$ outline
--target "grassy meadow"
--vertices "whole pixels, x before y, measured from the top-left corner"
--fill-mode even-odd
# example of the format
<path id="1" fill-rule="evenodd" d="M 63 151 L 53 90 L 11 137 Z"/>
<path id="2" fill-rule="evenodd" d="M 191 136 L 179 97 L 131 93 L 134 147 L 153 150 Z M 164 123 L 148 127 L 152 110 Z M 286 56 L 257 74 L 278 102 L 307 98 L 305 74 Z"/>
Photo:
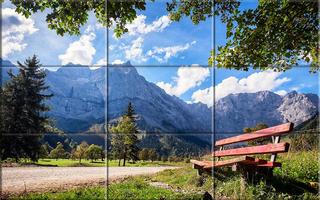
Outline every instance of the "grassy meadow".
<path id="1" fill-rule="evenodd" d="M 305 151 L 278 155 L 278 160 L 283 164 L 282 168 L 278 168 L 274 170 L 274 178 L 270 181 L 261 180 L 255 183 L 251 183 L 243 182 L 238 172 L 231 172 L 230 168 L 225 168 L 217 170 L 215 176 L 206 175 L 198 176 L 196 170 L 191 168 L 191 164 L 185 165 L 178 169 L 165 170 L 156 174 L 149 176 L 140 176 L 128 178 L 111 184 L 106 188 L 103 186 L 91 188 L 74 189 L 69 191 L 64 192 L 37 194 L 29 194 L 25 196 L 15 197 L 18 199 L 59 199 L 63 198 L 72 199 L 104 199 L 107 195 L 109 199 L 202 199 L 205 193 L 209 193 L 213 197 L 220 199 L 269 199 L 273 200 L 292 199 L 297 199 L 314 200 L 319 199 L 319 185 L 318 181 L 319 175 L 318 151 Z"/>
<path id="2" fill-rule="evenodd" d="M 109 161 L 103 160 L 105 161 L 99 160 L 93 161 L 85 159 L 82 159 L 80 164 L 79 160 L 67 159 L 51 159 L 47 158 L 45 159 L 40 159 L 36 162 L 32 162 L 29 160 L 23 161 L 18 164 L 21 165 L 31 165 L 31 164 L 39 166 L 66 167 L 103 167 L 107 166 L 112 167 L 118 167 L 118 160 L 107 160 Z M 189 164 L 190 163 L 182 162 L 173 162 L 165 161 L 167 162 L 159 161 L 138 161 L 134 162 L 126 162 L 125 168 L 126 167 L 148 167 L 169 166 L 185 166 Z M 11 161 L 5 161 L 1 163 L 5 163 L 10 164 Z M 121 167 L 123 167 L 121 161 L 120 166 Z"/>

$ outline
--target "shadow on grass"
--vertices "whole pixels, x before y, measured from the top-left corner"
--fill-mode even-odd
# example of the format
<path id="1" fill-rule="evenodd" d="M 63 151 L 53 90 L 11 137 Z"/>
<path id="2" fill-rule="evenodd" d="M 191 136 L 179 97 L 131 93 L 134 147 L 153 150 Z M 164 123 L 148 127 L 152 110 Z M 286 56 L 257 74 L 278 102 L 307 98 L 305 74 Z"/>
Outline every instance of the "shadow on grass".
<path id="1" fill-rule="evenodd" d="M 67 166 L 69 167 L 95 167 L 91 164 L 93 163 L 74 163 L 69 165 Z M 99 162 L 98 162 L 96 163 L 101 163 Z M 92 162 L 94 163 L 96 162 Z"/>
<path id="2" fill-rule="evenodd" d="M 269 184 L 275 188 L 276 190 L 281 192 L 286 193 L 293 195 L 302 195 L 302 194 L 307 192 L 315 194 L 319 193 L 318 192 L 318 190 L 303 182 L 299 181 L 286 177 L 274 176 L 272 179 L 267 182 Z"/>

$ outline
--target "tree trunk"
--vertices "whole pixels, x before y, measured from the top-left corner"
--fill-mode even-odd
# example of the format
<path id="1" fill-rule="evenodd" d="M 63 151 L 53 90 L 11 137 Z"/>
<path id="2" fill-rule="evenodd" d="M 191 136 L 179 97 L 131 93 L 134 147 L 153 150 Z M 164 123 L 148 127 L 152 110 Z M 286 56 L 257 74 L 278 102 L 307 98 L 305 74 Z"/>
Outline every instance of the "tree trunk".
<path id="1" fill-rule="evenodd" d="M 123 166 L 125 166 L 126 158 L 126 148 L 124 149 L 123 160 Z"/>
<path id="2" fill-rule="evenodd" d="M 120 166 L 121 159 L 119 157 L 118 166 Z"/>

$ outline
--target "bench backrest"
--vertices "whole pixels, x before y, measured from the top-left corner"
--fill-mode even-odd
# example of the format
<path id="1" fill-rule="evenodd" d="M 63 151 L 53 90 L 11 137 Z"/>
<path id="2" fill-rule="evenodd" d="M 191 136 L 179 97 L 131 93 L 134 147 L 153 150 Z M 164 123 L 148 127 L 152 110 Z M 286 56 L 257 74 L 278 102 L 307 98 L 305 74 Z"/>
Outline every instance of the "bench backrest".
<path id="1" fill-rule="evenodd" d="M 218 141 L 216 141 L 215 145 L 216 147 L 226 145 L 242 142 L 248 141 L 260 138 L 270 137 L 273 136 L 277 136 L 291 132 L 293 129 L 293 123 L 285 123 L 287 124 L 283 124 L 276 126 L 264 129 L 259 130 L 251 133 L 242 134 L 237 136 L 232 137 L 223 139 Z"/>
<path id="2" fill-rule="evenodd" d="M 280 136 L 287 133 L 292 132 L 294 125 L 293 123 L 288 123 L 280 125 L 260 130 L 250 133 L 243 134 L 236 136 L 228 138 L 223 139 L 215 142 L 215 147 L 220 147 L 220 151 L 213 151 L 213 155 L 218 158 L 228 156 L 250 155 L 257 154 L 271 154 L 271 162 L 275 161 L 277 153 L 287 152 L 289 148 L 289 143 L 280 143 Z M 268 144 L 264 145 L 260 145 L 247 147 L 236 148 L 224 150 L 224 146 L 236 143 L 249 141 L 260 138 L 265 138 L 267 137 L 273 137 L 273 143 Z"/>

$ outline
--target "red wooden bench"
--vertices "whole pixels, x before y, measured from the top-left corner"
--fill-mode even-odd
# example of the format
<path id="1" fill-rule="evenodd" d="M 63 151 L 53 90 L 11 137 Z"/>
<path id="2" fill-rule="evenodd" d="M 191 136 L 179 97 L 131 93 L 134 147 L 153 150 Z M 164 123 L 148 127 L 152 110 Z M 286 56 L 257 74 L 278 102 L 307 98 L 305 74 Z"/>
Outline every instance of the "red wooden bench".
<path id="1" fill-rule="evenodd" d="M 289 143 L 284 142 L 280 144 L 280 136 L 288 133 L 293 130 L 293 122 L 284 124 L 268 128 L 256 131 L 257 132 L 243 134 L 236 136 L 223 139 L 215 142 L 215 150 L 212 154 L 213 158 L 213 161 L 205 161 L 191 160 L 191 163 L 193 163 L 193 168 L 198 169 L 199 174 L 206 172 L 210 172 L 211 174 L 213 168 L 218 167 L 231 167 L 234 172 L 238 169 L 246 173 L 246 178 L 251 178 L 253 174 L 263 174 L 268 176 L 272 175 L 273 168 L 277 167 L 281 167 L 281 163 L 276 162 L 277 153 L 281 153 L 288 152 L 289 148 Z M 234 146 L 234 144 L 242 142 L 246 142 L 252 140 L 260 138 L 265 138 L 267 137 L 272 137 L 273 142 L 265 145 L 238 147 Z M 270 161 L 265 160 L 250 156 L 251 155 L 256 155 L 259 154 L 271 154 Z M 230 159 L 221 160 L 221 158 L 228 157 L 231 156 L 238 156 Z"/>

